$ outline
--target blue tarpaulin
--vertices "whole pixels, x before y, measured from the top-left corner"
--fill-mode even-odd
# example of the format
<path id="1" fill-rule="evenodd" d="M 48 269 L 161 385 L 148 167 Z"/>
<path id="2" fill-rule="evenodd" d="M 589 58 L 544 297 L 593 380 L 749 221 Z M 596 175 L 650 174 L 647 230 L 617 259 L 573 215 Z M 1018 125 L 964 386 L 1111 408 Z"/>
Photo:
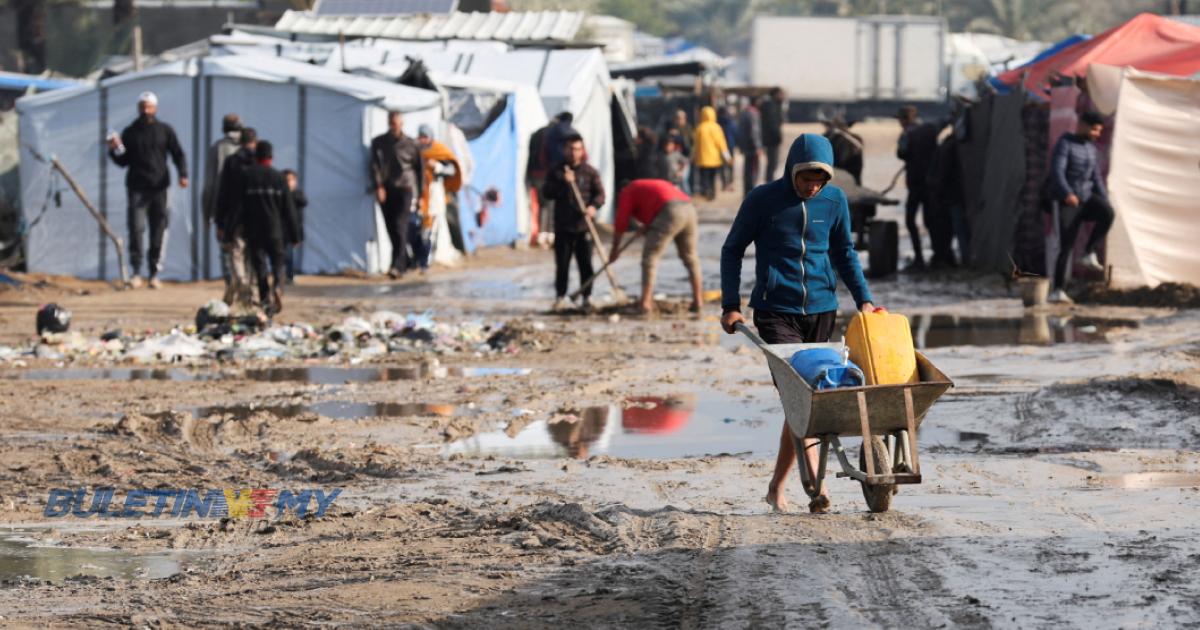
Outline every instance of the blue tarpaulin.
<path id="1" fill-rule="evenodd" d="M 76 81 L 56 79 L 49 79 L 34 75 L 4 72 L 0 72 L 0 90 L 23 92 L 30 87 L 34 87 L 37 91 L 45 91 L 78 85 Z"/>
<path id="2" fill-rule="evenodd" d="M 1062 40 L 1056 43 L 1040 53 L 1032 59 L 1015 69 L 1020 69 L 1056 55 L 1068 48 L 1091 39 L 1091 35 L 1081 34 L 1077 34 Z M 989 81 L 999 94 L 1005 94 L 1009 92 L 1012 87 L 1002 82 L 997 77 L 992 77 Z"/>
<path id="3" fill-rule="evenodd" d="M 460 222 L 467 251 L 472 254 L 477 247 L 511 244 L 518 239 L 517 194 L 524 176 L 524 167 L 517 165 L 520 142 L 515 111 L 514 96 L 510 95 L 503 113 L 478 137 L 468 142 L 475 167 L 469 187 L 459 195 Z M 489 205 L 487 220 L 482 228 L 478 226 L 477 213 L 483 208 L 484 196 L 489 189 L 495 189 L 499 194 L 499 205 Z"/>

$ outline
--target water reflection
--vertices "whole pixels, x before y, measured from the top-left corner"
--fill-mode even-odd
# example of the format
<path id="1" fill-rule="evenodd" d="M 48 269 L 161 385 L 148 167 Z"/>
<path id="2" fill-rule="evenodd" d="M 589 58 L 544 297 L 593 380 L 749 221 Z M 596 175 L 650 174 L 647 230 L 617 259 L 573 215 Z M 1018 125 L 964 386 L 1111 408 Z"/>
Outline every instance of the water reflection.
<path id="1" fill-rule="evenodd" d="M 131 579 L 160 579 L 179 573 L 183 554 L 141 553 L 116 550 L 62 547 L 37 540 L 28 532 L 11 530 L 0 534 L 0 580 L 31 578 L 52 581 L 59 581 L 73 576 L 82 575 Z"/>

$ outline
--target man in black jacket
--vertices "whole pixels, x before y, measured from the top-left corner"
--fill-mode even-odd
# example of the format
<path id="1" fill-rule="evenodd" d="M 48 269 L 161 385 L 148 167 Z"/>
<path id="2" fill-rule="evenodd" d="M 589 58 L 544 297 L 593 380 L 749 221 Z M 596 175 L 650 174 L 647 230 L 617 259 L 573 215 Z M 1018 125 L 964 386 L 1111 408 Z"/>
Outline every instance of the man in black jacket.
<path id="1" fill-rule="evenodd" d="M 228 273 L 224 301 L 231 306 L 249 307 L 252 301 L 251 280 L 248 267 L 246 242 L 238 216 L 242 186 L 241 179 L 243 172 L 255 162 L 255 152 L 257 144 L 257 133 L 254 128 L 246 127 L 241 130 L 239 150 L 225 160 L 217 190 L 217 201 L 214 210 L 213 219 L 222 252 L 222 261 Z"/>
<path id="2" fill-rule="evenodd" d="M 919 229 L 916 219 L 917 212 L 923 208 L 923 222 L 933 239 L 937 240 L 934 234 L 939 232 L 941 226 L 929 211 L 927 180 L 930 166 L 934 160 L 938 146 L 939 128 L 933 124 L 924 122 L 919 118 L 916 106 L 901 107 L 896 117 L 902 129 L 897 148 L 897 157 L 905 162 L 906 183 L 908 194 L 906 205 L 906 224 L 914 250 L 913 270 L 925 270 L 925 261 Z M 943 260 L 935 250 L 934 259 L 935 266 L 948 265 L 951 261 Z"/>
<path id="3" fill-rule="evenodd" d="M 410 215 L 413 211 L 414 201 L 421 198 L 424 184 L 424 169 L 420 147 L 416 141 L 404 134 L 402 112 L 393 111 L 388 114 L 389 131 L 372 139 L 370 162 L 372 180 L 391 243 L 392 258 L 388 276 L 396 280 L 407 271 Z"/>
<path id="4" fill-rule="evenodd" d="M 762 138 L 766 160 L 766 165 L 764 173 L 764 182 L 774 181 L 779 163 L 780 147 L 783 141 L 783 125 L 786 115 L 786 95 L 781 88 L 775 87 L 770 92 L 761 109 Z"/>
<path id="5" fill-rule="evenodd" d="M 258 281 L 260 302 L 270 316 L 282 311 L 282 293 L 286 278 L 285 256 L 287 247 L 298 245 L 302 237 L 293 199 L 284 175 L 272 167 L 273 147 L 268 141 L 259 141 L 255 151 L 255 163 L 245 168 L 240 177 L 240 195 L 238 214 L 241 227 Z"/>
<path id="6" fill-rule="evenodd" d="M 142 234 L 149 222 L 148 272 L 150 288 L 157 289 L 162 285 L 158 277 L 161 267 L 162 250 L 168 226 L 169 212 L 166 194 L 171 181 L 166 161 L 169 154 L 176 167 L 179 186 L 185 189 L 188 185 L 188 174 L 185 156 L 172 127 L 156 118 L 158 99 L 152 91 L 140 94 L 138 105 L 139 117 L 118 136 L 114 134 L 109 137 L 109 156 L 119 166 L 127 168 L 126 178 L 130 261 L 133 274 L 130 285 L 133 289 L 142 285 L 140 274 L 143 252 Z"/>
<path id="7" fill-rule="evenodd" d="M 542 192 L 544 196 L 554 201 L 555 206 L 554 225 L 555 232 L 556 294 L 555 311 L 564 308 L 568 288 L 570 263 L 572 256 L 576 259 L 581 283 L 593 276 L 592 257 L 594 246 L 587 225 L 587 219 L 595 216 L 597 209 L 605 203 L 605 193 L 599 172 L 585 161 L 585 149 L 582 137 L 574 133 L 565 139 L 563 152 L 564 160 L 549 170 Z M 585 309 L 590 307 L 590 287 L 583 292 L 583 304 Z"/>

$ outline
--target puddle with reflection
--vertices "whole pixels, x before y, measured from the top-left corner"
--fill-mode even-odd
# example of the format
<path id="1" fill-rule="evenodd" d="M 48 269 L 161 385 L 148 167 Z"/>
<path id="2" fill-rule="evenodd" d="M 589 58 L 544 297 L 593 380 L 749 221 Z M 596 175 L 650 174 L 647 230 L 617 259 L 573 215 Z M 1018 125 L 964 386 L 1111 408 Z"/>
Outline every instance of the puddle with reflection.
<path id="1" fill-rule="evenodd" d="M 201 407 L 189 410 L 196 417 L 201 418 L 218 415 L 227 415 L 239 419 L 246 419 L 258 413 L 267 413 L 280 418 L 295 418 L 314 414 L 337 420 L 352 420 L 376 417 L 446 417 L 471 415 L 478 412 L 474 405 L 460 406 L 445 404 L 417 403 L 367 403 L 336 401 L 322 401 L 309 404 L 277 405 L 267 405 L 247 404 Z"/>
<path id="2" fill-rule="evenodd" d="M 1012 318 L 990 317 L 963 317 L 947 315 L 916 315 L 909 318 L 915 345 L 921 349 L 955 346 L 1034 345 L 1047 345 L 1067 343 L 1105 343 L 1107 333 L 1121 328 L 1137 328 L 1138 322 L 1131 320 L 1122 320 L 1070 317 L 1056 317 L 1041 313 L 1030 313 L 1020 317 Z"/>
<path id="3" fill-rule="evenodd" d="M 25 530 L 8 530 L 0 532 L 0 581 L 27 578 L 56 581 L 79 575 L 133 579 L 163 579 L 179 572 L 188 559 L 184 553 L 149 553 L 107 549 L 65 547 L 38 539 L 36 532 Z"/>
<path id="4" fill-rule="evenodd" d="M 473 378 L 495 376 L 523 376 L 532 373 L 528 368 L 494 367 L 450 367 L 421 364 L 412 366 L 366 367 L 312 366 L 259 368 L 242 371 L 196 371 L 179 368 L 82 368 L 38 369 L 7 373 L 4 378 L 23 380 L 96 380 L 129 381 L 171 381 L 188 382 L 230 380 L 248 380 L 264 382 L 296 382 L 325 385 L 414 380 L 432 377 L 458 377 Z"/>
<path id="5" fill-rule="evenodd" d="M 660 397 L 630 397 L 617 404 L 585 408 L 567 419 L 533 421 L 512 437 L 502 430 L 483 432 L 442 447 L 443 455 L 496 456 L 519 459 L 569 458 L 584 459 L 596 454 L 638 459 L 669 459 L 721 454 L 748 453 L 755 456 L 772 456 L 778 448 L 783 415 L 773 390 L 763 389 L 752 402 L 717 392 Z M 988 441 L 989 435 L 926 427 L 921 429 L 918 443 L 973 450 Z M 843 441 L 850 447 L 858 440 L 849 438 Z"/>
<path id="6" fill-rule="evenodd" d="M 1083 489 L 1094 490 L 1109 488 L 1134 489 L 1179 488 L 1200 488 L 1200 473 L 1194 472 L 1143 472 L 1126 474 L 1089 476 Z"/>

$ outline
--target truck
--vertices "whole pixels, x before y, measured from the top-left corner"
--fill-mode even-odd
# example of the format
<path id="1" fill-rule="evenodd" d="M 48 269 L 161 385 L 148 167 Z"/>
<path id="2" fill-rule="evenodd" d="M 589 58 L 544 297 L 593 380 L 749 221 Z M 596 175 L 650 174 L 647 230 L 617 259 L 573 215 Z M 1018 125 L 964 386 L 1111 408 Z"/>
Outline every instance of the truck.
<path id="1" fill-rule="evenodd" d="M 750 78 L 753 85 L 782 87 L 793 102 L 836 105 L 858 103 L 873 103 L 890 106 L 896 103 L 932 104 L 946 102 L 948 90 L 943 51 L 947 28 L 943 18 L 933 17 L 881 15 L 856 17 L 800 17 L 758 16 L 753 23 Z"/>

